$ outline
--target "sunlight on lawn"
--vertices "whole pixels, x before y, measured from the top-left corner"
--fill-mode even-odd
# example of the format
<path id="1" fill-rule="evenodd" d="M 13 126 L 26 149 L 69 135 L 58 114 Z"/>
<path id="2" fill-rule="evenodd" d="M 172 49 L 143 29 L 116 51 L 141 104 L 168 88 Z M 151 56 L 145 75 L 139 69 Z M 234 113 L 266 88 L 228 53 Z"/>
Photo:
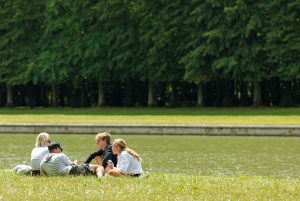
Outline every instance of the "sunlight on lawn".
<path id="1" fill-rule="evenodd" d="M 162 115 L 157 116 L 153 115 L 132 115 L 134 116 L 126 115 L 78 115 L 44 114 L 34 115 L 30 114 L 25 114 L 23 115 L 0 115 L 0 122 L 3 123 L 68 123 L 85 124 L 83 123 L 104 124 L 228 124 L 235 125 L 239 124 L 244 125 L 299 125 L 300 123 L 300 116 L 234 116 L 196 116 L 178 115 L 174 116 Z"/>

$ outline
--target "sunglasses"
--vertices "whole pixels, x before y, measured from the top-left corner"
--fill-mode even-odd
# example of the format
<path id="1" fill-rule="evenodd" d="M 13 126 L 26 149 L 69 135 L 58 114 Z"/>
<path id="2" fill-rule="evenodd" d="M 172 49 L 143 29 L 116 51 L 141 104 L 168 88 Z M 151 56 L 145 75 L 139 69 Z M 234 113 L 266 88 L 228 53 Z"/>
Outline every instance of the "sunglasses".
<path id="1" fill-rule="evenodd" d="M 46 140 L 50 143 L 52 142 L 50 140 Z"/>

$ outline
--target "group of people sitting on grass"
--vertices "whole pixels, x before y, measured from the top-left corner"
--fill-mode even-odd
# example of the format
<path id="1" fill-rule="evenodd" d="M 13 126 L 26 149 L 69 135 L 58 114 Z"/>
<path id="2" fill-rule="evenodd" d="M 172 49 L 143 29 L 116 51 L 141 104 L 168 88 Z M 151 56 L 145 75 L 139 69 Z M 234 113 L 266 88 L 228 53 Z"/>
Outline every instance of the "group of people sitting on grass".
<path id="1" fill-rule="evenodd" d="M 110 140 L 111 135 L 107 132 L 96 134 L 95 140 L 99 150 L 89 155 L 89 156 L 83 164 L 79 164 L 77 160 L 72 162 L 63 152 L 63 149 L 58 142 L 51 142 L 49 133 L 42 132 L 37 137 L 35 147 L 32 151 L 31 156 L 31 174 L 35 176 L 38 175 L 46 175 L 50 176 L 61 175 L 94 175 L 101 177 L 108 175 L 111 176 L 124 176 L 139 177 L 143 172 L 141 164 L 142 158 L 133 150 L 126 147 L 126 142 L 122 139 L 115 139 L 111 145 Z M 97 165 L 89 164 L 94 159 Z"/>

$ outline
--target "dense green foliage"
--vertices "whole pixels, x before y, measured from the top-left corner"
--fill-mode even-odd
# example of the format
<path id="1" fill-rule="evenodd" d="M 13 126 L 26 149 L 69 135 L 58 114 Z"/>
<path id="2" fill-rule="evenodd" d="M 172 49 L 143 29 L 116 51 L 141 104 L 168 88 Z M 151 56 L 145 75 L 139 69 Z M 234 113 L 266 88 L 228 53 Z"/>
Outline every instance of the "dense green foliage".
<path id="1" fill-rule="evenodd" d="M 230 0 L 226 1 L 214 0 L 197 1 L 167 0 L 154 1 L 136 0 L 126 0 L 92 1 L 82 0 L 66 1 L 58 0 L 44 1 L 36 0 L 26 1 L 18 0 L 12 1 L 0 0 L 0 106 L 71 106 L 75 107 L 90 106 L 137 106 L 142 105 L 171 106 L 240 106 L 259 105 L 288 107 L 300 104 L 299 81 L 300 25 L 299 6 L 297 1 L 286 3 L 281 0 L 277 1 Z"/>

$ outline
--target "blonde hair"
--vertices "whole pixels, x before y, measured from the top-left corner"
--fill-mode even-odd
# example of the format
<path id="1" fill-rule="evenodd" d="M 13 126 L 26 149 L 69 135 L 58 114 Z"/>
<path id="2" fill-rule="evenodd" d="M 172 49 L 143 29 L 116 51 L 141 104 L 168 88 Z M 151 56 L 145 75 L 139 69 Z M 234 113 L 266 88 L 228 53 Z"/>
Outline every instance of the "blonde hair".
<path id="1" fill-rule="evenodd" d="M 35 147 L 38 147 L 45 146 L 47 140 L 50 140 L 50 137 L 48 133 L 44 132 L 43 132 L 39 134 L 36 139 Z"/>
<path id="2" fill-rule="evenodd" d="M 102 141 L 106 140 L 106 141 L 109 146 L 110 142 L 110 138 L 111 136 L 108 132 L 104 132 L 102 133 L 98 133 L 95 138 L 96 141 L 100 140 L 104 140 Z"/>
<path id="3" fill-rule="evenodd" d="M 113 141 L 113 145 L 116 146 L 120 147 L 121 151 L 125 151 L 124 150 L 126 151 L 140 162 L 142 162 L 142 158 L 133 150 L 129 148 L 126 147 L 126 143 L 125 140 L 121 139 L 116 139 Z"/>

